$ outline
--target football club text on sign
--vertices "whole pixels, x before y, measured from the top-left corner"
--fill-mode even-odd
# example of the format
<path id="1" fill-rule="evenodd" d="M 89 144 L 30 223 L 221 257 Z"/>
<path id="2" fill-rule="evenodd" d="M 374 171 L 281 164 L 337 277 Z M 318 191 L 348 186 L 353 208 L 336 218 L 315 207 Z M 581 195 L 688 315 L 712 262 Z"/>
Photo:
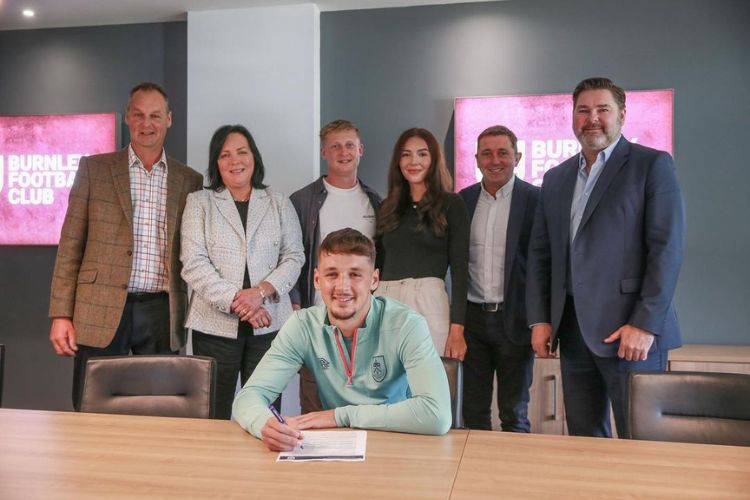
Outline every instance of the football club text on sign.
<path id="1" fill-rule="evenodd" d="M 79 160 L 82 156 L 113 151 L 116 147 L 117 113 L 76 115 L 0 116 L 0 228 L 0 245 L 56 245 L 59 241 L 60 232 L 68 204 L 68 196 L 76 174 Z"/>

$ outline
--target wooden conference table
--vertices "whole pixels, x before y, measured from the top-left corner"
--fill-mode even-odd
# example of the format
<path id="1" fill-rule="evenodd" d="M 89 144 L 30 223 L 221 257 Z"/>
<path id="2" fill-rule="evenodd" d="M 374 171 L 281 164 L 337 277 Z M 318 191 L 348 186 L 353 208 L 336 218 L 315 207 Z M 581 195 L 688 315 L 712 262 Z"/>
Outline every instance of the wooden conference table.
<path id="1" fill-rule="evenodd" d="M 221 421 L 0 409 L 0 499 L 109 498 L 372 498 L 379 499 L 453 498 L 458 499 L 495 498 L 750 498 L 750 448 L 567 437 L 458 430 L 440 437 L 368 431 L 367 461 L 351 463 L 275 463 L 275 456 L 233 422 Z"/>

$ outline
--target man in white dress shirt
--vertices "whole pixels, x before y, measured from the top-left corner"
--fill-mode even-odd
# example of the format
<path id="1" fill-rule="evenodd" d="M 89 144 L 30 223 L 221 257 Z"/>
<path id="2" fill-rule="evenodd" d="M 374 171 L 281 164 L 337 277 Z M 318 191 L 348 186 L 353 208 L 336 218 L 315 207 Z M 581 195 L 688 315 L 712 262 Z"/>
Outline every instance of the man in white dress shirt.
<path id="1" fill-rule="evenodd" d="M 503 431 L 530 432 L 530 425 L 527 414 L 534 358 L 525 311 L 525 273 L 528 244 L 539 192 L 538 188 L 515 177 L 514 170 L 521 158 L 515 134 L 506 127 L 497 125 L 487 128 L 478 136 L 476 160 L 483 177 L 481 182 L 466 188 L 459 193 L 467 205 L 471 218 L 468 301 L 465 328 L 467 350 L 464 362 L 464 425 L 469 428 L 490 430 L 493 381 L 497 377 L 499 417 Z"/>

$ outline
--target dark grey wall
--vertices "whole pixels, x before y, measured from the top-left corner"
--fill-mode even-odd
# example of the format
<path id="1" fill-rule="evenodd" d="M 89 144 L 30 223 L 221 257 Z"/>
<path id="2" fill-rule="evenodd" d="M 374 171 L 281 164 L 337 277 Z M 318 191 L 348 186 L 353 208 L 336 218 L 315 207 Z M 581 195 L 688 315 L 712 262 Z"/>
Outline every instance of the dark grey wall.
<path id="1" fill-rule="evenodd" d="M 169 153 L 184 161 L 186 157 L 186 115 L 187 35 L 186 22 L 121 26 L 0 32 L 0 115 L 123 112 L 130 88 L 138 82 L 148 80 L 162 83 L 169 94 L 173 113 L 173 125 L 168 135 L 166 148 Z M 56 357 L 48 340 L 49 322 L 47 315 L 50 281 L 57 247 L 0 247 L 0 342 L 7 345 L 3 406 L 24 408 L 71 409 L 70 399 L 72 360 Z M 127 129 L 123 124 L 123 145 L 128 143 Z"/>
<path id="2" fill-rule="evenodd" d="M 140 81 L 154 81 L 162 84 L 170 95 L 170 104 L 173 110 L 173 126 L 168 135 L 165 147 L 170 154 L 183 161 L 186 157 L 187 75 L 187 26 L 185 22 L 38 30 L 0 31 L 0 66 L 2 73 L 0 80 L 0 114 L 7 115 L 124 112 L 129 90 Z M 128 142 L 127 127 L 123 124 L 123 145 Z"/>
<path id="3" fill-rule="evenodd" d="M 452 126 L 453 98 L 461 96 L 506 95 L 569 92 L 585 76 L 608 76 L 627 89 L 673 88 L 675 92 L 675 157 L 689 215 L 685 259 L 676 297 L 685 343 L 750 344 L 750 267 L 745 263 L 750 252 L 749 196 L 750 174 L 746 158 L 750 93 L 746 90 L 750 79 L 750 29 L 750 3 L 743 0 L 631 0 L 627 2 L 594 0 L 513 0 L 505 2 L 323 13 L 321 17 L 321 122 L 345 116 L 359 124 L 366 150 L 360 169 L 363 181 L 384 192 L 387 163 L 395 139 L 404 128 L 423 125 L 445 139 L 448 161 L 452 162 Z"/>

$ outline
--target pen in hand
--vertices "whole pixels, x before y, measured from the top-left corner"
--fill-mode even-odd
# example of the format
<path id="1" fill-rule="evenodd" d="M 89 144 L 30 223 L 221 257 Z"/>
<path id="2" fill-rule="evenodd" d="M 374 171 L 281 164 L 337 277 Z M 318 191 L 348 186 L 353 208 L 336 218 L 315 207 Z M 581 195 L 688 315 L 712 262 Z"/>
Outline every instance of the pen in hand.
<path id="1" fill-rule="evenodd" d="M 284 425 L 288 425 L 285 419 L 275 407 L 272 403 L 270 406 L 269 404 L 269 409 L 278 422 Z M 304 449 L 304 445 L 300 442 L 299 445 L 300 449 Z"/>

